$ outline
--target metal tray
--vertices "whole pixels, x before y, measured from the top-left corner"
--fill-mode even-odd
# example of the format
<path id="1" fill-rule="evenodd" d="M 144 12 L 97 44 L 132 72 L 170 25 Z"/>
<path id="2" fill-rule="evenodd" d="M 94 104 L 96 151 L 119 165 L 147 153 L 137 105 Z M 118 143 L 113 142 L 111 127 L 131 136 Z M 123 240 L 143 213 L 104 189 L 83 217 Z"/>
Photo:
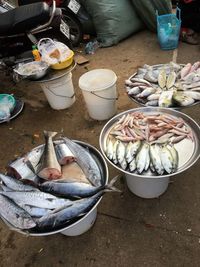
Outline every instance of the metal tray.
<path id="1" fill-rule="evenodd" d="M 16 103 L 14 108 L 12 112 L 11 111 L 11 115 L 9 119 L 7 120 L 0 120 L 0 123 L 3 123 L 8 122 L 13 119 L 21 113 L 23 109 L 24 105 L 24 103 L 21 99 L 15 98 L 16 99 Z"/>
<path id="2" fill-rule="evenodd" d="M 185 108 L 187 108 L 200 104 L 200 101 L 197 101 L 195 102 L 191 105 L 186 106 L 182 107 L 184 106 L 175 106 L 169 107 L 170 109 L 181 110 Z M 130 95 L 127 94 L 130 99 L 137 104 L 144 107 L 148 107 L 145 104 L 139 101 Z M 152 65 L 152 69 L 153 68 L 161 67 L 166 64 L 158 64 L 156 65 Z M 129 80 L 138 74 L 137 73 L 136 71 L 135 73 L 131 75 L 128 79 Z M 184 67 L 186 65 L 184 64 L 179 64 Z"/>
<path id="3" fill-rule="evenodd" d="M 105 185 L 108 181 L 108 169 L 107 164 L 103 156 L 102 155 L 96 148 L 89 144 L 81 141 L 76 140 L 72 140 L 87 149 L 89 151 L 96 162 L 97 163 L 101 173 L 102 183 L 102 185 Z M 80 222 L 90 213 L 97 207 L 102 198 L 101 196 L 96 203 L 85 215 L 81 216 L 69 223 L 68 223 L 60 228 L 57 228 L 52 231 L 46 231 L 40 232 L 33 229 L 28 231 L 18 230 L 18 232 L 26 235 L 35 236 L 44 236 L 59 233 L 66 230 L 70 227 L 74 226 Z M 11 229 L 15 230 L 11 224 L 3 218 L 1 218 Z M 40 146 L 33 148 L 37 150 L 43 147 L 45 145 L 40 145 Z M 54 141 L 55 144 L 57 142 L 55 141 Z M 61 141 L 56 141 L 58 142 L 60 142 Z"/>
<path id="4" fill-rule="evenodd" d="M 144 177 L 149 178 L 147 177 L 155 178 L 168 177 L 183 172 L 189 168 L 199 159 L 200 155 L 200 128 L 198 124 L 194 120 L 188 116 L 178 111 L 172 109 L 155 107 L 154 108 L 150 107 L 146 107 L 144 108 L 138 108 L 125 111 L 117 115 L 107 122 L 103 128 L 100 134 L 99 141 L 101 151 L 104 156 L 111 165 L 121 171 L 129 175 L 131 174 L 140 177 Z M 156 175 L 149 170 L 141 174 L 137 174 L 137 172 L 130 172 L 122 169 L 119 165 L 115 165 L 110 159 L 108 159 L 105 153 L 106 141 L 110 132 L 114 125 L 124 114 L 132 113 L 135 112 L 141 112 L 151 114 L 169 114 L 172 116 L 182 118 L 188 126 L 192 129 L 194 138 L 193 142 L 190 140 L 185 138 L 185 139 L 174 145 L 179 154 L 179 165 L 177 171 L 173 173 L 164 175 Z"/>

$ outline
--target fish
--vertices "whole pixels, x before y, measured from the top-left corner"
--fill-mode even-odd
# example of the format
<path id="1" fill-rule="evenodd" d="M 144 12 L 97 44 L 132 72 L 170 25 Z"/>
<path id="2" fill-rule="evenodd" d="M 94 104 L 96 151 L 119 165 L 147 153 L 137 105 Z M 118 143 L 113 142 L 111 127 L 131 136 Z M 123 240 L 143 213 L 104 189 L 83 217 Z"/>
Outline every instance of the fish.
<path id="1" fill-rule="evenodd" d="M 170 137 L 174 136 L 173 135 L 173 133 L 167 133 L 163 135 L 156 140 L 152 141 L 151 144 L 162 144 L 170 142 Z"/>
<path id="2" fill-rule="evenodd" d="M 129 94 L 127 95 L 136 95 L 140 93 L 141 91 L 140 87 L 135 87 L 131 88 L 130 91 L 129 89 L 127 93 Z"/>
<path id="3" fill-rule="evenodd" d="M 139 140 L 138 140 L 134 142 L 130 142 L 128 145 L 126 149 L 126 153 L 125 157 L 128 163 L 130 163 L 133 159 L 138 151 L 141 145 L 141 141 Z"/>
<path id="4" fill-rule="evenodd" d="M 60 144 L 55 145 L 55 150 L 57 158 L 58 161 L 60 165 L 65 165 L 72 162 L 76 161 L 76 158 L 75 157 L 67 146 L 66 144 L 62 143 Z"/>
<path id="5" fill-rule="evenodd" d="M 118 163 L 117 154 L 117 146 L 118 146 L 120 141 L 119 140 L 115 140 L 114 144 L 113 145 L 113 156 L 112 160 L 116 165 Z"/>
<path id="6" fill-rule="evenodd" d="M 172 86 L 173 88 L 173 86 L 175 83 L 177 75 L 176 74 L 173 70 L 172 73 L 171 71 L 167 78 L 166 84 L 166 88 L 169 90 Z"/>
<path id="7" fill-rule="evenodd" d="M 64 182 L 79 182 L 89 184 L 91 184 L 89 180 L 87 178 L 83 171 L 77 163 L 78 162 L 73 162 L 66 165 L 62 166 L 62 175 L 58 180 L 54 180 L 56 183 L 57 181 Z"/>
<path id="8" fill-rule="evenodd" d="M 160 154 L 160 148 L 159 146 L 155 144 L 156 145 L 150 145 L 150 150 L 149 148 L 150 154 L 150 156 L 151 162 L 154 168 L 159 175 L 162 175 L 164 173 L 164 169 L 161 161 Z"/>
<path id="9" fill-rule="evenodd" d="M 119 163 L 119 164 L 124 171 L 126 169 L 128 165 L 126 159 L 125 158 L 120 162 Z"/>
<path id="10" fill-rule="evenodd" d="M 42 178 L 46 180 L 51 180 L 58 179 L 60 176 L 61 178 L 61 167 L 59 163 L 58 162 L 55 151 L 54 146 L 52 139 L 57 133 L 57 132 L 44 131 L 45 140 L 45 144 L 44 151 L 41 157 L 41 164 L 37 174 L 40 178 Z"/>
<path id="11" fill-rule="evenodd" d="M 117 159 L 119 163 L 122 163 L 125 157 L 126 149 L 125 145 L 121 142 L 119 142 L 117 148 L 116 153 L 117 151 Z"/>
<path id="12" fill-rule="evenodd" d="M 191 97 L 190 96 L 183 94 L 185 93 L 179 92 L 181 93 L 177 92 L 173 94 L 173 100 L 180 106 L 186 106 L 191 105 L 196 101 Z"/>
<path id="13" fill-rule="evenodd" d="M 144 98 L 156 92 L 156 88 L 150 87 L 148 87 L 144 90 L 138 95 L 136 96 L 139 97 Z"/>
<path id="14" fill-rule="evenodd" d="M 174 94 L 174 92 L 172 91 L 163 91 L 160 95 L 158 102 L 159 107 L 168 107 L 172 106 L 172 98 Z"/>
<path id="15" fill-rule="evenodd" d="M 129 164 L 129 168 L 130 172 L 134 172 L 135 171 L 137 166 L 136 165 L 136 160 L 134 157 L 131 162 Z"/>
<path id="16" fill-rule="evenodd" d="M 108 184 L 99 186 L 100 187 L 93 186 L 85 183 L 77 182 L 59 182 L 49 181 L 45 182 L 40 185 L 40 189 L 45 192 L 60 196 L 67 198 L 83 198 L 92 196 L 101 191 L 104 190 L 104 192 L 110 192 L 114 191 L 119 192 L 119 191 L 114 185 L 118 179 L 119 175 L 115 177 Z"/>
<path id="17" fill-rule="evenodd" d="M 107 142 L 106 153 L 107 156 L 111 161 L 113 157 L 113 141 L 109 138 Z"/>
<path id="18" fill-rule="evenodd" d="M 145 106 L 158 106 L 158 102 L 159 104 L 158 100 L 150 100 L 152 101 L 147 101 L 145 104 Z"/>
<path id="19" fill-rule="evenodd" d="M 78 165 L 80 166 L 84 173 L 87 178 L 90 182 L 92 184 L 95 186 L 100 186 L 101 184 L 101 174 L 98 166 L 96 162 L 90 153 L 87 149 L 65 137 L 63 137 L 64 142 L 65 142 L 76 158 L 77 160 Z"/>
<path id="20" fill-rule="evenodd" d="M 186 64 L 181 70 L 181 74 L 180 72 L 181 76 L 181 80 L 182 79 L 186 76 L 187 76 L 188 73 L 189 75 L 192 66 L 191 63 Z"/>
<path id="21" fill-rule="evenodd" d="M 71 203 L 71 201 L 67 199 L 59 198 L 50 194 L 39 191 L 28 191 L 26 192 L 18 191 L 2 192 L 1 190 L 0 195 L 3 195 L 14 201 L 16 204 L 21 205 L 28 205 L 36 207 L 50 209 L 54 209 L 66 204 Z"/>
<path id="22" fill-rule="evenodd" d="M 18 180 L 7 175 L 1 174 L 0 172 L 0 180 L 2 180 L 5 185 L 9 188 L 15 191 L 37 191 L 39 190 L 35 187 L 28 185 L 26 185 L 22 182 Z"/>
<path id="23" fill-rule="evenodd" d="M 147 98 L 148 101 L 157 100 L 159 99 L 160 95 L 160 93 L 156 93 L 149 95 Z"/>
<path id="24" fill-rule="evenodd" d="M 70 220 L 83 216 L 84 214 L 90 210 L 104 193 L 102 190 L 95 195 L 91 197 L 82 199 L 80 200 L 73 201 L 72 203 L 54 211 L 54 212 L 48 214 L 36 220 L 37 225 L 40 229 L 45 228 L 55 228 L 59 226 L 60 227 Z"/>
<path id="25" fill-rule="evenodd" d="M 35 221 L 34 221 L 28 213 L 17 205 L 15 203 L 5 196 L 1 194 L 0 195 L 0 204 L 1 202 L 0 209 L 0 216 L 2 217 L 12 225 L 12 226 L 17 228 L 18 229 L 30 229 L 35 227 L 36 225 Z"/>
<path id="26" fill-rule="evenodd" d="M 41 217 L 47 215 L 51 210 L 46 208 L 42 208 L 26 205 L 21 205 L 21 208 L 25 210 L 31 217 L 38 217 L 36 218 Z"/>
<path id="27" fill-rule="evenodd" d="M 185 95 L 194 99 L 195 100 L 200 100 L 200 92 L 190 91 L 184 91 L 184 95 Z"/>
<path id="28" fill-rule="evenodd" d="M 132 83 L 133 82 L 136 82 L 144 84 L 151 86 L 151 83 L 149 82 L 144 79 L 138 78 L 133 78 L 135 77 L 131 78 Z"/>
<path id="29" fill-rule="evenodd" d="M 190 72 L 192 72 L 196 70 L 200 67 L 200 61 L 198 61 L 194 63 L 191 67 Z"/>
<path id="30" fill-rule="evenodd" d="M 167 79 L 166 70 L 164 68 L 159 72 L 158 79 L 158 83 L 160 87 L 160 88 L 164 89 L 165 88 Z"/>
<path id="31" fill-rule="evenodd" d="M 144 169 L 145 171 L 146 164 L 149 151 L 149 145 L 147 143 L 143 143 L 140 149 L 140 150 L 136 156 L 136 164 L 138 173 L 142 173 L 143 171 Z"/>
<path id="32" fill-rule="evenodd" d="M 168 148 L 171 153 L 173 160 L 172 162 L 173 166 L 173 172 L 175 172 L 177 170 L 179 161 L 179 157 L 178 152 L 175 148 L 173 144 L 169 144 L 168 146 L 167 144 L 167 150 Z"/>
<path id="33" fill-rule="evenodd" d="M 165 170 L 168 174 L 172 173 L 174 171 L 173 164 L 173 159 L 172 155 L 170 151 L 167 147 L 166 145 L 165 145 L 161 147 L 160 152 L 160 156 L 162 164 Z"/>
<path id="34" fill-rule="evenodd" d="M 153 75 L 153 71 L 152 68 L 148 68 L 150 69 L 145 73 L 144 78 L 146 80 L 153 83 L 155 83 L 159 80 Z"/>

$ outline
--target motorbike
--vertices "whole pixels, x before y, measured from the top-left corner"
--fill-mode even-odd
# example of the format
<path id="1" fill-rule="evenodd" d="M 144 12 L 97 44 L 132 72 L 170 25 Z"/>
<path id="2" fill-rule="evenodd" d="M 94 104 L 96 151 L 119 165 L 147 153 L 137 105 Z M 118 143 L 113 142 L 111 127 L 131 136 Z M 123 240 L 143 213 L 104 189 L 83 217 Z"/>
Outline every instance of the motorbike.
<path id="1" fill-rule="evenodd" d="M 1 69 L 5 69 L 7 67 L 11 67 L 20 62 L 29 61 L 34 58 L 32 58 L 31 48 L 33 44 L 37 44 L 38 40 L 44 37 L 54 37 L 58 40 L 63 42 L 71 48 L 70 40 L 68 38 L 68 28 L 62 20 L 61 18 L 62 14 L 62 10 L 60 8 L 56 8 L 56 4 L 55 0 L 54 0 L 51 8 L 47 3 L 43 2 L 39 2 L 21 6 L 14 8 L 7 3 L 0 6 L 7 10 L 1 13 L 0 14 L 0 63 Z"/>

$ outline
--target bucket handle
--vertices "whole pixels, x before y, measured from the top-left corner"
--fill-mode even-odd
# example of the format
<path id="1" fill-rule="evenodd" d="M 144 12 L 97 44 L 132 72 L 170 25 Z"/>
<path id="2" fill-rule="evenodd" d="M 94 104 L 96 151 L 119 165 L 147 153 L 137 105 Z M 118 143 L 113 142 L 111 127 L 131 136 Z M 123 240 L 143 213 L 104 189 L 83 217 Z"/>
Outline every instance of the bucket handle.
<path id="1" fill-rule="evenodd" d="M 45 89 L 49 90 L 53 95 L 60 97 L 67 98 L 72 98 L 76 95 L 75 94 L 74 92 L 72 96 L 67 96 L 55 94 L 51 89 L 47 88 Z"/>
<path id="2" fill-rule="evenodd" d="M 100 98 L 107 100 L 118 100 L 118 94 L 117 97 L 113 98 L 108 98 L 100 96 L 95 93 L 93 92 L 95 91 L 90 91 L 90 93 Z"/>

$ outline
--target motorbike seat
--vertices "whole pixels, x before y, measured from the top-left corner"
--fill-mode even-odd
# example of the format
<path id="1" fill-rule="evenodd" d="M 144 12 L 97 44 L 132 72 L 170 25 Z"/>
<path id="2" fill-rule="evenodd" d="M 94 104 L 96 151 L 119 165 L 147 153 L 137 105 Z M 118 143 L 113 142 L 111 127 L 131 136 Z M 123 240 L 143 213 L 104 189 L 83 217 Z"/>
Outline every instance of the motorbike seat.
<path id="1" fill-rule="evenodd" d="M 1 14 L 0 15 L 0 36 L 6 36 L 14 34 L 24 33 L 29 31 L 35 28 L 40 25 L 47 23 L 49 21 L 51 13 L 51 9 L 47 3 L 43 2 L 37 2 L 39 3 L 35 3 L 18 7 Z"/>

